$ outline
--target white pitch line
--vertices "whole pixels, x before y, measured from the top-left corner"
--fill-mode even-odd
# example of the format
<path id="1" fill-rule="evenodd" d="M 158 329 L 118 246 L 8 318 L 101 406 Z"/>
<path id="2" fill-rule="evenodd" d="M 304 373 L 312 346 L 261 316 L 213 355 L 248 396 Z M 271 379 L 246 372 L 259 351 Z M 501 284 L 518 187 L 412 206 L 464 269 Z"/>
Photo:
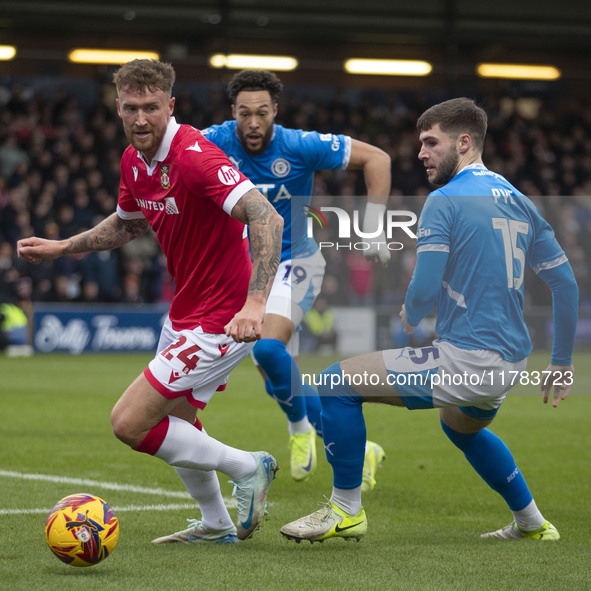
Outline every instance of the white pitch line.
<path id="1" fill-rule="evenodd" d="M 185 491 L 172 491 L 159 488 L 150 488 L 131 485 L 86 479 L 66 477 L 54 475 L 38 474 L 32 474 L 0 470 L 0 476 L 30 480 L 45 481 L 93 487 L 99 487 L 105 489 L 156 495 L 168 497 L 185 498 L 190 498 L 190 495 Z"/>
<path id="2" fill-rule="evenodd" d="M 150 488 L 124 484 L 86 479 L 66 477 L 54 475 L 40 474 L 32 474 L 10 471 L 0 470 L 0 477 L 14 478 L 69 484 L 83 487 L 102 488 L 102 489 L 145 494 L 157 495 L 167 497 L 190 499 L 190 495 L 185 491 L 172 491 L 159 488 Z M 185 505 L 138 505 L 136 509 L 120 509 L 125 510 L 166 510 L 164 509 L 150 509 L 153 507 L 167 507 L 173 510 L 176 508 L 186 508 Z M 18 513 L 24 513 L 28 512 L 35 513 L 48 512 L 50 508 L 46 509 L 17 509 L 13 510 L 5 509 L 0 509 L 0 515 L 11 514 L 11 510 Z M 236 500 L 233 498 L 228 498 L 224 497 L 224 502 L 228 508 L 236 507 Z M 192 503 L 186 507 L 196 507 Z M 142 507 L 147 507 L 147 509 L 142 509 Z"/>
<path id="3" fill-rule="evenodd" d="M 156 511 L 179 510 L 198 510 L 197 506 L 194 504 L 171 504 L 141 505 L 117 506 L 112 507 L 115 513 L 138 511 Z M 48 514 L 51 508 L 18 509 L 0 509 L 0 515 L 13 515 Z"/>

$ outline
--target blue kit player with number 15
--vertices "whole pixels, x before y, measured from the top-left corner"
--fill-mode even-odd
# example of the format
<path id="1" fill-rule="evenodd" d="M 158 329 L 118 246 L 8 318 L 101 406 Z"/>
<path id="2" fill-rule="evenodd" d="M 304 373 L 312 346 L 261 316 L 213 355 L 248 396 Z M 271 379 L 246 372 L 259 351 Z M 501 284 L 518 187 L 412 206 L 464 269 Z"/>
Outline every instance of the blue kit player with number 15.
<path id="1" fill-rule="evenodd" d="M 400 316 L 408 334 L 436 306 L 438 338 L 431 347 L 398 349 L 367 354 L 332 365 L 321 374 L 323 385 L 319 386 L 325 447 L 334 473 L 332 499 L 317 511 L 282 527 L 280 532 L 289 539 L 317 541 L 333 537 L 360 538 L 367 532 L 367 519 L 361 503 L 361 472 L 365 431 L 362 403 L 379 402 L 410 409 L 439 408 L 442 429 L 486 483 L 504 499 L 513 516 L 511 524 L 481 536 L 485 538 L 558 540 L 558 530 L 541 514 L 509 449 L 500 438 L 487 428 L 512 385 L 527 382 L 540 385 L 546 403 L 553 388 L 553 407 L 569 393 L 573 380 L 572 356 L 577 319 L 578 289 L 573 272 L 549 225 L 545 222 L 533 203 L 500 175 L 486 169 L 481 158 L 487 126 L 487 114 L 470 99 L 457 98 L 435 105 L 423 113 L 417 123 L 421 145 L 419 155 L 431 183 L 439 188 L 427 198 L 419 222 L 416 265 Z M 523 315 L 525 270 L 529 265 L 552 290 L 554 331 L 551 363 L 544 372 L 525 370 L 532 345 Z M 379 377 L 375 386 L 357 379 L 365 374 Z"/>
<path id="2" fill-rule="evenodd" d="M 319 170 L 338 169 L 362 169 L 368 194 L 363 230 L 375 230 L 379 216 L 383 216 L 390 191 L 391 167 L 390 157 L 379 148 L 344 135 L 289 129 L 275 123 L 282 84 L 275 74 L 261 70 L 243 70 L 233 76 L 227 87 L 234 119 L 202 130 L 205 137 L 223 150 L 242 173 L 247 176 L 268 199 L 285 221 L 280 265 L 268 301 L 262 331 L 262 338 L 253 349 L 253 356 L 263 376 L 267 393 L 275 399 L 288 418 L 291 475 L 297 481 L 307 480 L 316 467 L 316 432 L 320 433 L 320 405 L 317 392 L 309 385 L 303 385 L 296 361 L 299 347 L 299 327 L 305 314 L 311 307 L 320 290 L 324 274 L 325 262 L 315 240 L 307 235 L 305 207 L 310 205 L 314 173 Z M 364 490 L 371 490 L 375 484 L 375 470 L 385 456 L 382 447 L 368 441 L 365 449 Z M 365 254 L 386 262 L 391 257 L 382 234 Z"/>

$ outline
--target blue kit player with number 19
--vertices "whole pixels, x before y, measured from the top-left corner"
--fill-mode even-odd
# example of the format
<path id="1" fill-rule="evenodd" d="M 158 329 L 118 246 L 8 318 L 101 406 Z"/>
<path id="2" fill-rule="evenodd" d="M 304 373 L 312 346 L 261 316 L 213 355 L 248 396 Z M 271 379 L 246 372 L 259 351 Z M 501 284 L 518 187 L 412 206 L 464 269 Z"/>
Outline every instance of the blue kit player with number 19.
<path id="1" fill-rule="evenodd" d="M 419 155 L 431 183 L 439 188 L 427 198 L 419 222 L 416 265 L 400 316 L 408 334 L 436 306 L 438 338 L 431 347 L 398 349 L 367 354 L 335 364 L 321 374 L 323 385 L 319 386 L 325 447 L 334 473 L 332 499 L 321 509 L 282 527 L 280 532 L 289 539 L 317 541 L 333 537 L 360 538 L 367 532 L 367 520 L 361 501 L 361 473 L 365 428 L 362 407 L 363 402 L 381 402 L 410 409 L 439 408 L 442 429 L 486 483 L 503 498 L 514 517 L 509 525 L 481 536 L 485 538 L 558 540 L 559 532 L 540 512 L 509 449 L 500 438 L 487 428 L 512 385 L 528 382 L 541 387 L 545 404 L 553 388 L 553 407 L 570 392 L 574 373 L 572 360 L 578 305 L 578 289 L 573 272 L 551 229 L 532 202 L 500 175 L 486 169 L 481 159 L 487 125 L 487 114 L 470 99 L 458 98 L 435 105 L 423 113 L 417 123 L 421 145 Z M 526 371 L 527 357 L 533 349 L 523 315 L 525 270 L 529 265 L 552 290 L 554 331 L 551 363 L 545 371 Z M 365 373 L 379 377 L 376 387 L 359 380 Z"/>
<path id="2" fill-rule="evenodd" d="M 324 274 L 325 261 L 314 239 L 307 236 L 304 209 L 310 205 L 314 173 L 319 170 L 338 169 L 362 169 L 368 193 L 363 230 L 376 229 L 379 216 L 383 216 L 390 191 L 391 158 L 378 148 L 344 135 L 289 129 L 275 123 L 282 84 L 275 74 L 260 70 L 244 70 L 234 75 L 228 85 L 228 94 L 232 104 L 232 113 L 235 119 L 203 130 L 205 137 L 223 150 L 242 173 L 252 180 L 285 220 L 280 265 L 268 300 L 261 338 L 253 350 L 253 356 L 264 378 L 266 390 L 277 402 L 288 418 L 291 474 L 296 481 L 306 480 L 316 467 L 316 432 L 320 433 L 320 406 L 317 393 L 310 385 L 303 385 L 296 361 L 299 347 L 298 331 L 304 315 L 311 307 L 320 290 Z M 364 490 L 371 490 L 375 484 L 375 471 L 385 456 L 382 447 L 368 441 L 365 447 Z M 390 256 L 383 234 L 372 245 L 372 250 L 364 253 L 386 263 Z"/>

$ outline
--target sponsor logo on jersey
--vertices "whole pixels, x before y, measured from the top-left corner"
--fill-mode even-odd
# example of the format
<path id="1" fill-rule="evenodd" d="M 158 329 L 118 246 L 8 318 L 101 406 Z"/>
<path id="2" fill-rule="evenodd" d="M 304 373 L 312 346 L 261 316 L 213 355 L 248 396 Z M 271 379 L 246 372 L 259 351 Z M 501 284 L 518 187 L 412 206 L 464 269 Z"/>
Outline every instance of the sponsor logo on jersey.
<path id="1" fill-rule="evenodd" d="M 160 180 L 162 188 L 167 189 L 171 188 L 170 187 L 169 165 L 162 165 L 161 163 L 160 170 Z"/>
<path id="2" fill-rule="evenodd" d="M 327 133 L 325 134 L 320 134 L 320 140 L 324 142 L 331 142 L 331 150 L 337 152 L 340 148 L 340 142 L 338 136 L 333 134 Z"/>
<path id="3" fill-rule="evenodd" d="M 230 166 L 224 165 L 218 171 L 218 177 L 220 181 L 225 185 L 231 186 L 236 184 L 240 180 L 240 175 L 236 169 Z"/>
<path id="4" fill-rule="evenodd" d="M 134 176 L 134 181 L 137 181 L 138 175 L 138 168 L 135 166 L 132 167 L 132 168 Z"/>
<path id="5" fill-rule="evenodd" d="M 326 142 L 331 142 L 331 150 L 337 152 L 340 148 L 340 142 L 338 136 L 330 133 L 325 133 L 327 134 L 320 134 L 319 137 L 321 141 Z"/>
<path id="6" fill-rule="evenodd" d="M 240 169 L 240 165 L 242 161 L 240 160 L 238 160 L 232 156 L 229 156 L 229 159 L 239 171 Z"/>
<path id="7" fill-rule="evenodd" d="M 272 163 L 271 167 L 271 171 L 273 175 L 277 177 L 282 178 L 286 176 L 290 173 L 291 168 L 290 164 L 286 159 L 282 158 L 278 158 Z"/>
<path id="8" fill-rule="evenodd" d="M 153 211 L 164 211 L 168 214 L 180 214 L 180 210 L 178 208 L 174 197 L 164 197 L 164 202 L 160 201 L 154 201 L 137 198 L 135 200 L 138 206 L 143 209 Z"/>
<path id="9" fill-rule="evenodd" d="M 165 210 L 167 214 L 179 214 L 180 212 L 176 204 L 175 198 L 173 197 L 167 197 L 163 200 L 165 200 Z"/>

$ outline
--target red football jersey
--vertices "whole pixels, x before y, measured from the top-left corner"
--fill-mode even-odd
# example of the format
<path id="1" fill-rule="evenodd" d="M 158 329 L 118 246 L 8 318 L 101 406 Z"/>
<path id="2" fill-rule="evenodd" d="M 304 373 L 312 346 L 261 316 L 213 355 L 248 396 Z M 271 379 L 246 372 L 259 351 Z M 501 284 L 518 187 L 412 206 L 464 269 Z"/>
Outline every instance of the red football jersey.
<path id="1" fill-rule="evenodd" d="M 131 146 L 126 149 L 121 159 L 121 177 L 117 211 L 122 219 L 146 218 L 155 232 L 160 245 L 167 258 L 168 269 L 175 282 L 176 289 L 170 308 L 170 317 L 175 330 L 191 329 L 200 326 L 207 333 L 223 333 L 225 326 L 242 307 L 246 299 L 252 267 L 244 224 L 230 216 L 231 210 L 241 197 L 255 186 L 234 167 L 223 152 L 210 142 L 197 130 L 187 125 L 180 125 L 172 117 L 157 153 L 151 163 L 147 163 L 140 153 Z"/>

